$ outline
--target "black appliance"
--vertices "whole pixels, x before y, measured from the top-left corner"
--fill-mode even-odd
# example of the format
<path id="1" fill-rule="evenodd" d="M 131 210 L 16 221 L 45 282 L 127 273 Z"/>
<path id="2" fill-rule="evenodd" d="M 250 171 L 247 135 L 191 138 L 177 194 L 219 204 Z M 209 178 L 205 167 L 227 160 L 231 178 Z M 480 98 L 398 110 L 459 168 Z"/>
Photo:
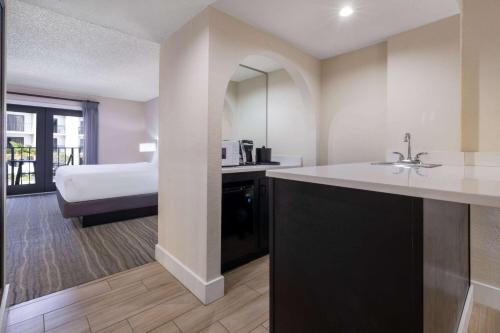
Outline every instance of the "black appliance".
<path id="1" fill-rule="evenodd" d="M 241 165 L 250 165 L 254 164 L 253 155 L 253 141 L 251 140 L 240 140 L 240 149 Z"/>
<path id="2" fill-rule="evenodd" d="M 262 148 L 256 148 L 256 164 L 265 165 L 280 165 L 280 162 L 274 162 L 271 160 L 272 156 L 272 152 L 271 148 L 267 148 L 264 146 L 260 147 Z"/>
<path id="3" fill-rule="evenodd" d="M 268 253 L 269 245 L 268 231 L 267 188 L 267 181 L 264 172 L 251 173 L 243 173 L 227 174 L 223 175 L 222 198 L 221 235 L 221 265 L 222 273 L 248 262 Z"/>

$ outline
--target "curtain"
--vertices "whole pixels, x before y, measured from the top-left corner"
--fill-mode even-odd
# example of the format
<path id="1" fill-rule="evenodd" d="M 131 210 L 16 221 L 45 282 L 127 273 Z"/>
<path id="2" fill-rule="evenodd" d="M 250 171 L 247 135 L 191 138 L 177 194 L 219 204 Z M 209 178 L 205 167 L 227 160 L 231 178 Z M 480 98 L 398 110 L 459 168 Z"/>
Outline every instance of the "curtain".
<path id="1" fill-rule="evenodd" d="M 98 107 L 99 103 L 90 101 L 86 101 L 82 103 L 83 122 L 84 128 L 84 164 L 97 164 L 98 160 Z"/>

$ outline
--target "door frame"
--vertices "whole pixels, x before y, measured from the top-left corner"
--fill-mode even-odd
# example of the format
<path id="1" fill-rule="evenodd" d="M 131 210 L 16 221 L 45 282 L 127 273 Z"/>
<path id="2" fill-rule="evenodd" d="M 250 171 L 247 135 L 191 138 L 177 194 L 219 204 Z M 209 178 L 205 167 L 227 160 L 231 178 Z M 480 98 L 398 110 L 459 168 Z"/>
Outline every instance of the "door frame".
<path id="1" fill-rule="evenodd" d="M 56 190 L 53 180 L 52 174 L 53 170 L 53 163 L 52 159 L 53 153 L 53 115 L 82 117 L 82 111 L 58 108 L 12 104 L 9 103 L 6 110 L 16 112 L 35 113 L 37 117 L 36 134 L 36 147 L 37 151 L 35 173 L 36 184 L 7 187 L 6 193 L 9 195 L 29 194 L 38 193 L 51 192 Z"/>
<path id="2" fill-rule="evenodd" d="M 57 115 L 60 116 L 83 117 L 82 111 L 78 110 L 73 110 L 57 108 L 45 108 L 45 119 L 44 117 L 45 123 L 44 129 L 46 134 L 44 139 L 45 139 L 44 145 L 46 148 L 44 154 L 44 166 L 42 169 L 44 173 L 43 178 L 43 185 L 44 189 L 43 192 L 49 192 L 56 191 L 55 185 L 53 181 L 53 153 L 54 149 L 53 144 L 53 136 L 54 130 L 53 125 L 53 117 Z"/>
<path id="3" fill-rule="evenodd" d="M 6 284 L 6 268 L 5 264 L 6 250 L 6 214 L 5 210 L 6 206 L 6 185 L 5 150 L 5 120 L 6 96 L 5 71 L 6 62 L 5 58 L 6 54 L 5 50 L 6 20 L 6 9 L 4 0 L 0 0 L 0 83 L 0 147 L 3 151 L 0 155 L 0 231 L 0 279 L 2 294 L 5 290 Z M 0 322 L 2 322 L 2 318 L 0 318 Z"/>
<path id="4" fill-rule="evenodd" d="M 38 180 L 43 180 L 42 176 L 44 173 L 43 169 L 45 165 L 44 154 L 38 154 L 38 150 L 36 156 L 35 177 L 35 184 L 24 185 L 14 186 L 16 185 L 10 186 L 6 185 L 7 189 L 7 195 L 14 195 L 34 193 L 43 192 L 43 183 Z M 36 124 L 36 150 L 43 141 L 44 143 L 45 131 L 45 124 L 39 124 L 43 117 L 44 109 L 40 107 L 14 104 L 7 104 L 7 111 L 19 112 L 36 114 L 37 119 Z M 4 152 L 6 151 L 8 143 L 5 143 L 6 148 Z"/>

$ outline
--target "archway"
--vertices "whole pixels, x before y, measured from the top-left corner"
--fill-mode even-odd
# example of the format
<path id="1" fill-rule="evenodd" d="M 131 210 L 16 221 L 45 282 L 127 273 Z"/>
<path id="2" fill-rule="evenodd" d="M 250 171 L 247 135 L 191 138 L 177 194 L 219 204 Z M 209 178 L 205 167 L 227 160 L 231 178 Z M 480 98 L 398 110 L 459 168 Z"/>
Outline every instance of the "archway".
<path id="1" fill-rule="evenodd" d="M 252 141 L 254 147 L 252 161 L 255 162 L 255 148 L 264 145 L 272 149 L 273 161 L 278 162 L 285 158 L 298 158 L 298 163 L 292 166 L 308 165 L 315 165 L 316 141 L 316 114 L 311 106 L 305 107 L 313 100 L 304 78 L 293 65 L 286 66 L 273 58 L 259 54 L 244 56 L 233 69 L 232 73 L 225 83 L 225 94 L 219 110 L 221 117 L 220 126 L 222 140 L 227 140 L 222 151 L 238 149 L 238 140 Z M 235 171 L 234 167 L 243 161 L 230 159 L 228 154 L 224 160 L 222 171 L 222 207 L 220 224 L 221 242 L 221 272 L 227 272 L 267 254 L 269 240 L 265 231 L 268 227 L 267 213 L 263 213 L 263 207 L 267 207 L 268 194 L 261 165 L 252 170 L 253 165 L 238 169 L 245 171 Z M 256 178 L 251 178 L 248 174 L 257 169 Z M 262 260 L 259 260 L 260 270 L 266 270 L 262 266 Z"/>

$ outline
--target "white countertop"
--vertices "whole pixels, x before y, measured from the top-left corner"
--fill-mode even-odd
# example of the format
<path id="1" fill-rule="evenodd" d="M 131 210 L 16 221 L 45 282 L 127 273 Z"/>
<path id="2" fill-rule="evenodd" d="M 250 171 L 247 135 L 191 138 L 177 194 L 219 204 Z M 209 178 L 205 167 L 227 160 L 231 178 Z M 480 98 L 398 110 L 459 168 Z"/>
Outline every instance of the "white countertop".
<path id="1" fill-rule="evenodd" d="M 500 207 L 500 167 L 470 166 L 443 166 L 431 169 L 421 168 L 404 168 L 380 165 L 372 165 L 368 163 L 358 163 L 356 164 L 341 164 L 337 165 L 274 170 L 267 171 L 266 175 L 270 177 L 335 186 L 411 196 L 448 201 L 495 207 Z"/>
<path id="2" fill-rule="evenodd" d="M 302 166 L 299 164 L 281 164 L 279 165 L 251 165 L 245 166 L 227 167 L 223 167 L 222 170 L 222 174 L 236 173 L 247 172 L 254 172 L 271 170 L 276 169 L 288 169 Z"/>

